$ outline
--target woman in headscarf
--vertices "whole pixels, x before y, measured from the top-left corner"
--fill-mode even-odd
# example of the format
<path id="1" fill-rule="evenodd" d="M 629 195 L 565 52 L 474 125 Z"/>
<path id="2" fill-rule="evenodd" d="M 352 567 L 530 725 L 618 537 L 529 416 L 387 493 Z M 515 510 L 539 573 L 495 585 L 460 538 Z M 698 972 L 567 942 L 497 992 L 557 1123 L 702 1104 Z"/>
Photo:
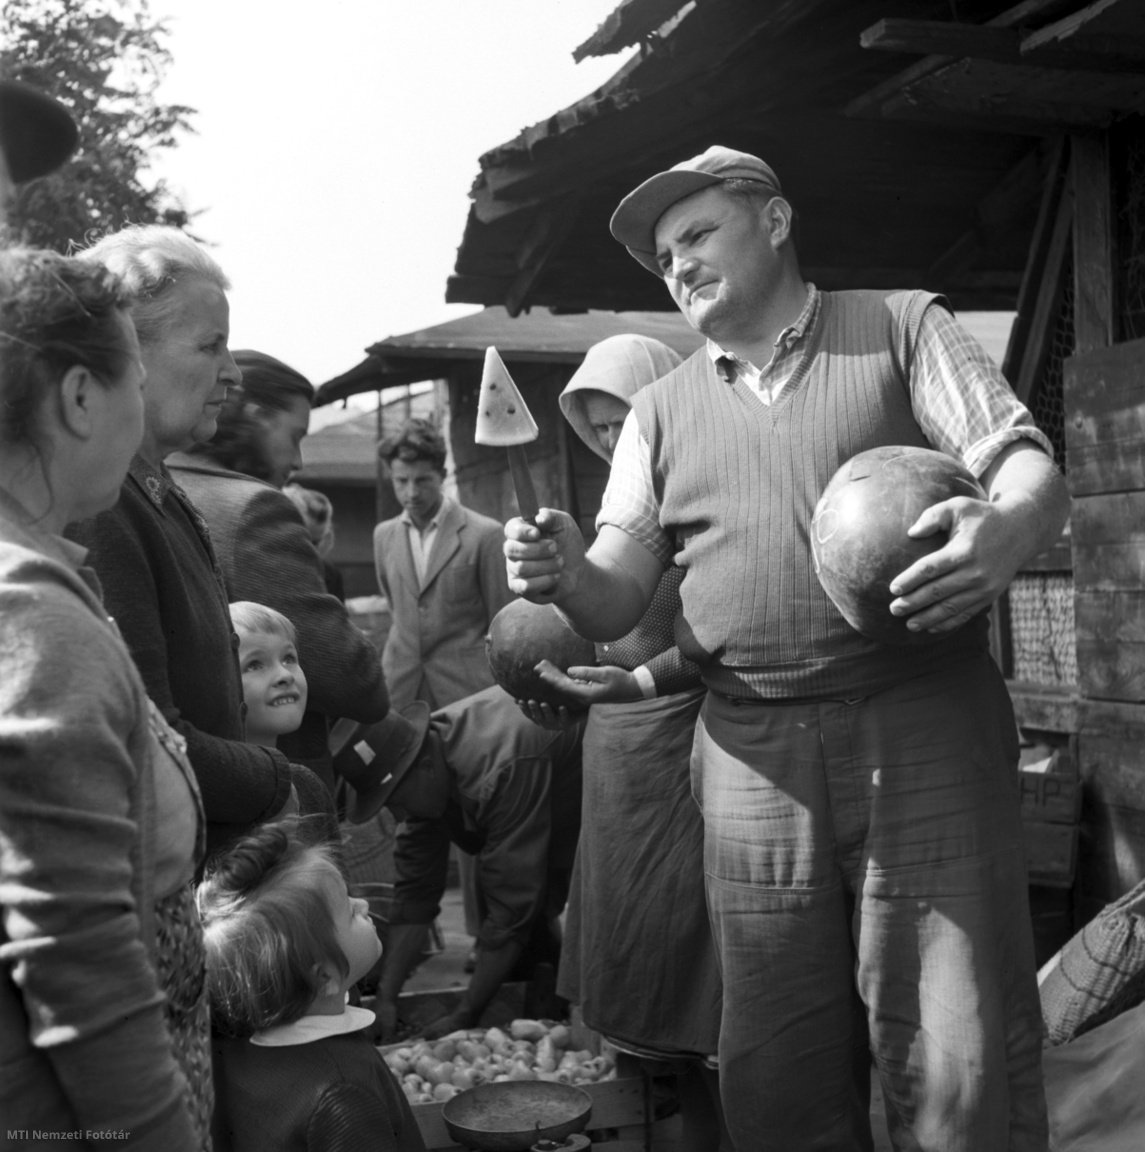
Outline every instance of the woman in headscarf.
<path id="1" fill-rule="evenodd" d="M 202 849 L 203 822 L 196 784 L 180 740 L 149 702 L 141 678 L 102 602 L 82 549 L 61 537 L 65 524 L 112 507 L 144 431 L 143 367 L 121 284 L 104 269 L 47 252 L 13 249 L 0 253 L 0 1114 L 9 1139 L 34 1139 L 35 1130 L 87 1134 L 76 1139 L 167 1152 L 207 1149 L 212 1096 L 203 942 L 191 884 Z"/>
<path id="2" fill-rule="evenodd" d="M 229 350 L 228 282 L 216 262 L 197 244 L 174 227 L 132 227 L 107 236 L 80 256 L 116 272 L 125 284 L 147 374 L 144 435 L 115 508 L 75 528 L 73 538 L 86 547 L 102 583 L 106 601 L 139 668 L 149 695 L 184 739 L 202 791 L 211 850 L 226 844 L 251 825 L 292 810 L 328 814 L 320 823 L 332 835 L 335 830 L 328 793 L 314 774 L 290 762 L 281 751 L 244 743 L 242 688 L 226 593 L 205 521 L 164 465 L 167 456 L 213 437 L 228 387 L 238 387 L 242 376 Z"/>
<path id="3" fill-rule="evenodd" d="M 278 610 L 292 622 L 298 633 L 298 656 L 309 686 L 307 710 L 298 731 L 280 738 L 279 747 L 290 759 L 313 769 L 332 792 L 335 784 L 328 742 L 330 723 L 342 717 L 364 723 L 380 722 L 390 707 L 379 655 L 365 634 L 353 624 L 342 601 L 327 592 L 322 561 L 294 502 L 280 489 L 301 465 L 300 445 L 308 430 L 313 388 L 306 378 L 283 362 L 259 351 L 236 351 L 235 360 L 242 373 L 242 384 L 231 388 L 219 414 L 217 435 L 167 459 L 171 473 L 206 519 L 230 600 L 251 600 Z"/>
<path id="4" fill-rule="evenodd" d="M 624 1049 L 644 1058 L 668 1062 L 678 1070 L 686 1148 L 698 1152 L 729 1151 L 732 1147 L 723 1122 L 714 1059 L 718 1044 L 721 987 L 705 904 L 702 819 L 691 793 L 689 761 L 695 724 L 704 695 L 698 669 L 677 649 L 672 628 L 679 609 L 682 568 L 667 569 L 645 616 L 633 631 L 616 642 L 597 645 L 597 666 L 570 668 L 567 676 L 543 661 L 541 676 L 568 696 L 591 706 L 583 744 L 584 781 L 582 827 L 569 902 L 557 992 L 580 1006 L 585 1022 Z M 560 396 L 561 411 L 585 444 L 600 457 L 610 462 L 636 391 L 672 371 L 682 359 L 659 340 L 622 334 L 594 345 Z M 552 709 L 533 705 L 530 711 L 552 722 Z"/>

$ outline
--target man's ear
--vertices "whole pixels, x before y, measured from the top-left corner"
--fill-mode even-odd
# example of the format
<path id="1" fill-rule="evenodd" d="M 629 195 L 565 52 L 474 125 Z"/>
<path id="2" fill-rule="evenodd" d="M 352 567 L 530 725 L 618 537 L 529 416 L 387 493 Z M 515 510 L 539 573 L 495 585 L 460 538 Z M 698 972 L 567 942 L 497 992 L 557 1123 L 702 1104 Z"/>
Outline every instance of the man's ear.
<path id="1" fill-rule="evenodd" d="M 89 369 L 81 365 L 75 365 L 65 373 L 57 391 L 56 402 L 56 412 L 62 427 L 76 438 L 89 440 L 95 431 L 95 404 L 101 398 L 104 387 L 95 377 Z"/>
<path id="2" fill-rule="evenodd" d="M 792 238 L 792 231 L 794 211 L 789 203 L 783 197 L 777 196 L 770 200 L 764 210 L 764 215 L 771 237 L 773 247 L 777 248 Z"/>

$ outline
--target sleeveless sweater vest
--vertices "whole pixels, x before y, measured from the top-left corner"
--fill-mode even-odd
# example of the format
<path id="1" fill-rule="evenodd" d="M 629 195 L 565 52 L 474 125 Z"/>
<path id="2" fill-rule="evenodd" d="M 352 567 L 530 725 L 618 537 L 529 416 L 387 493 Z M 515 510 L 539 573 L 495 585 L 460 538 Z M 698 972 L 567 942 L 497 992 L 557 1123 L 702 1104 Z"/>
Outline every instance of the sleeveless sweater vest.
<path id="1" fill-rule="evenodd" d="M 682 653 L 702 666 L 707 686 L 731 697 L 789 699 L 863 696 L 985 650 L 988 624 L 986 612 L 948 637 L 914 647 L 885 645 L 864 638 L 846 622 L 818 583 L 810 546 L 810 524 L 818 498 L 840 465 L 860 451 L 888 445 L 931 447 L 913 416 L 908 385 L 922 312 L 939 297 L 923 292 L 822 292 L 819 312 L 793 376 L 772 406 L 763 405 L 747 383 L 723 381 L 703 347 L 675 371 L 632 397 L 640 428 L 650 447 L 652 476 L 662 526 L 677 543 L 676 563 L 685 569 L 676 638 Z"/>

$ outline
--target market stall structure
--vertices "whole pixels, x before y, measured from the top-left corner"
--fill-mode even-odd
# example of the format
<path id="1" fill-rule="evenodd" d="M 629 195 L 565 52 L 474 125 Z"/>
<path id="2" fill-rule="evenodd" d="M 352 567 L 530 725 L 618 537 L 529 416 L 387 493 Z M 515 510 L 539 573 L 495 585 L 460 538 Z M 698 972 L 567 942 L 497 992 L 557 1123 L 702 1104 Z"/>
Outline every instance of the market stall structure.
<path id="1" fill-rule="evenodd" d="M 660 339 L 684 355 L 690 355 L 702 341 L 681 316 L 666 312 L 613 314 L 602 310 L 562 315 L 541 307 L 513 319 L 504 307 L 493 306 L 467 317 L 403 335 L 391 336 L 369 347 L 365 361 L 319 388 L 317 404 L 331 403 L 363 391 L 376 391 L 418 381 L 442 380 L 446 403 L 441 414 L 448 426 L 454 476 L 460 500 L 465 506 L 505 522 L 518 510 L 503 450 L 479 446 L 474 441 L 477 402 L 486 347 L 496 346 L 541 430 L 540 438 L 528 447 L 530 466 L 541 503 L 571 510 L 590 533 L 607 476 L 607 467 L 568 432 L 556 399 L 592 344 L 617 333 L 633 332 Z"/>
<path id="2" fill-rule="evenodd" d="M 501 306 L 510 317 L 532 309 L 667 309 L 669 297 L 608 235 L 608 218 L 622 194 L 650 175 L 715 143 L 762 155 L 780 172 L 786 195 L 808 218 L 797 239 L 804 272 L 821 288 L 920 287 L 945 293 L 956 308 L 1017 310 L 1003 370 L 1059 451 L 1074 500 L 1071 532 L 1018 576 L 995 614 L 994 641 L 1033 760 L 1052 758 L 1053 778 L 1030 786 L 1031 854 L 1043 897 L 1035 903 L 1056 941 L 1145 876 L 1145 537 L 1145 422 L 1137 376 L 1145 346 L 1145 13 L 1133 0 L 1050 0 L 895 3 L 884 0 L 626 0 L 574 54 L 579 57 L 637 49 L 606 85 L 484 155 L 447 300 Z M 1079 841 L 1067 795 L 1071 768 L 1080 772 L 1085 797 Z"/>

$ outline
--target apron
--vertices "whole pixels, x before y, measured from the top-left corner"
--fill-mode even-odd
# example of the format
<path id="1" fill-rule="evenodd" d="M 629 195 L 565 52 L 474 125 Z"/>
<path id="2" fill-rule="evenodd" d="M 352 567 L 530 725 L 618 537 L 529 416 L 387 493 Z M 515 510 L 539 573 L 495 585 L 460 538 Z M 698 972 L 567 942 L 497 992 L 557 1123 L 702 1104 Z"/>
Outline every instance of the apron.
<path id="1" fill-rule="evenodd" d="M 668 1054 L 708 1055 L 717 1051 L 722 989 L 705 901 L 702 816 L 691 794 L 690 759 L 695 723 L 706 691 L 700 689 L 633 703 L 592 705 L 583 742 L 584 779 L 581 835 L 574 867 L 559 973 L 558 993 L 581 1007 L 585 1023 L 621 1045 Z"/>

